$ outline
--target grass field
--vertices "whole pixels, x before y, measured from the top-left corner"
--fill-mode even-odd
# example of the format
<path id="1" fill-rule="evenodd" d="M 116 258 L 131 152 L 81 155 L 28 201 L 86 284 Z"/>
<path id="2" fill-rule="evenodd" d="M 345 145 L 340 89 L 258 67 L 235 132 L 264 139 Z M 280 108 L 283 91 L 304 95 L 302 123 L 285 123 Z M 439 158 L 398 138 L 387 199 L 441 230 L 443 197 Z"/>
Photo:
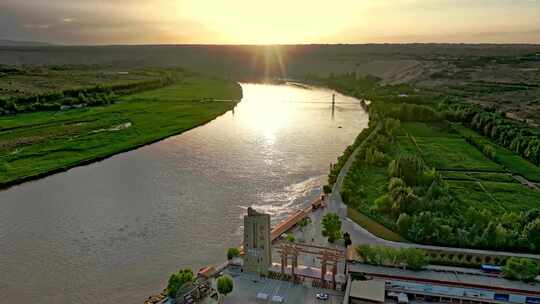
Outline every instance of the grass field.
<path id="1" fill-rule="evenodd" d="M 374 235 L 387 240 L 401 242 L 409 242 L 402 237 L 398 234 L 387 228 L 376 221 L 356 210 L 352 208 L 348 207 L 347 210 L 347 216 L 352 220 L 367 230 Z"/>
<path id="2" fill-rule="evenodd" d="M 486 157 L 476 148 L 465 141 L 461 136 L 481 136 L 460 125 L 454 131 L 454 125 L 445 132 L 440 126 L 416 122 L 412 123 L 402 123 L 402 135 L 408 132 L 409 136 L 399 136 L 398 141 L 400 153 L 414 154 L 416 147 L 416 153 L 420 154 L 426 163 L 438 169 L 447 181 L 454 196 L 464 205 L 482 206 L 488 209 L 498 211 L 523 211 L 529 208 L 540 207 L 540 192 L 530 189 L 517 182 L 506 170 L 515 172 L 521 170 L 526 164 L 530 164 L 529 171 L 533 172 L 539 168 L 507 150 L 489 141 L 501 157 L 506 159 L 508 165 L 519 165 L 515 167 L 508 167 L 500 165 Z M 508 153 L 500 155 L 499 151 L 505 151 Z"/>
<path id="3" fill-rule="evenodd" d="M 98 85 L 114 85 L 134 83 L 156 79 L 163 75 L 163 70 L 153 69 L 127 69 L 115 68 L 108 66 L 96 66 L 67 65 L 63 66 L 42 66 L 10 67 L 8 72 L 0 73 L 0 98 L 5 97 L 15 97 L 32 96 L 51 92 L 94 87 Z"/>
<path id="4" fill-rule="evenodd" d="M 427 164 L 438 169 L 459 169 L 485 171 L 504 171 L 501 166 L 493 162 L 486 157 L 474 147 L 470 145 L 462 138 L 446 137 L 430 137 L 428 138 L 415 136 L 415 139 L 420 149 L 422 156 Z"/>
<path id="5" fill-rule="evenodd" d="M 40 112 L 0 117 L 0 186 L 6 186 L 113 155 L 187 130 L 211 120 L 234 107 L 241 94 L 241 87 L 235 82 L 191 76 L 182 79 L 179 83 L 163 88 L 122 97 L 120 101 L 113 105 L 54 112 Z M 214 98 L 220 101 L 205 100 L 200 101 L 204 98 Z"/>
<path id="6" fill-rule="evenodd" d="M 499 212 L 508 211 L 526 211 L 532 208 L 540 208 L 540 192 L 528 188 L 518 183 L 479 181 L 448 181 L 453 195 L 465 206 L 481 206 L 487 209 Z"/>
<path id="7" fill-rule="evenodd" d="M 479 143 L 491 145 L 495 150 L 498 162 L 513 173 L 519 174 L 532 181 L 540 182 L 540 167 L 539 167 L 506 149 L 492 142 L 491 140 L 460 124 L 454 124 L 453 128 L 459 132 L 463 137 L 474 137 Z"/>
<path id="8" fill-rule="evenodd" d="M 523 185 L 511 175 L 517 168 L 509 168 L 490 159 L 474 146 L 465 140 L 464 136 L 470 136 L 466 129 L 455 130 L 452 125 L 441 123 L 402 122 L 389 147 L 384 153 L 388 160 L 396 159 L 400 155 L 413 155 L 421 157 L 427 166 L 436 168 L 446 182 L 451 200 L 451 204 L 442 206 L 442 214 L 438 214 L 439 210 L 433 209 L 431 216 L 440 217 L 437 221 L 448 219 L 446 229 L 451 229 L 454 236 L 459 226 L 455 226 L 471 207 L 476 210 L 488 212 L 490 218 L 497 222 L 501 216 L 510 212 L 521 214 L 535 208 L 540 208 L 540 192 Z M 348 204 L 348 217 L 377 236 L 392 240 L 398 240 L 396 226 L 397 215 L 388 212 L 382 200 L 376 205 L 376 200 L 389 193 L 388 188 L 389 183 L 388 166 L 369 162 L 363 158 L 359 158 L 353 164 L 342 186 L 347 191 L 342 191 L 344 201 Z M 455 246 L 467 246 L 472 243 L 475 248 L 493 247 L 497 245 L 482 243 L 480 232 L 476 243 L 468 236 L 467 241 L 461 242 L 458 238 L 446 237 Z M 438 244 L 445 245 L 444 241 L 435 234 L 427 244 Z M 514 164 L 528 163 L 515 155 L 508 155 L 508 159 L 512 159 Z M 491 143 L 497 149 L 503 149 Z M 467 232 L 471 235 L 478 232 Z M 532 172 L 536 168 L 529 167 Z M 475 228 L 467 227 L 468 231 Z M 510 250 L 516 249 L 510 246 Z"/>
<path id="9" fill-rule="evenodd" d="M 400 153 L 408 155 L 413 154 L 419 154 L 427 164 L 441 170 L 468 170 L 487 171 L 504 172 L 503 168 L 499 165 L 490 160 L 474 147 L 469 144 L 457 133 L 443 124 L 428 124 L 417 122 L 402 123 L 402 127 L 397 138 Z"/>

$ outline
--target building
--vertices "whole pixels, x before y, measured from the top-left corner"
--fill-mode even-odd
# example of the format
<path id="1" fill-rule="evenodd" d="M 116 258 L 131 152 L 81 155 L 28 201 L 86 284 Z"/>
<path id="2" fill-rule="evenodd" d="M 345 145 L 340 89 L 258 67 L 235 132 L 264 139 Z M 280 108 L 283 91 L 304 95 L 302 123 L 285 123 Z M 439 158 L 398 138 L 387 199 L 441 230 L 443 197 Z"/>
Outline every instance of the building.
<path id="1" fill-rule="evenodd" d="M 244 269 L 249 272 L 254 272 L 266 275 L 268 274 L 268 270 L 272 263 L 271 248 L 271 236 L 270 215 L 268 214 L 260 213 L 249 207 L 247 216 L 244 216 L 244 240 L 243 244 L 244 252 Z"/>
<path id="2" fill-rule="evenodd" d="M 385 282 L 380 280 L 367 280 L 363 281 L 352 281 L 349 294 L 349 300 L 348 298 L 350 304 L 380 304 L 385 303 Z"/>
<path id="3" fill-rule="evenodd" d="M 395 298 L 393 302 L 406 303 L 410 300 L 443 303 L 470 304 L 491 303 L 540 304 L 540 283 L 526 283 L 518 281 L 509 281 L 497 275 L 478 272 L 474 273 L 459 270 L 463 268 L 454 268 L 443 267 L 419 271 L 413 271 L 395 268 L 354 263 L 350 263 L 348 267 L 348 282 L 346 298 L 350 303 L 354 303 L 354 299 L 363 294 L 369 296 L 372 291 L 365 291 L 366 289 L 356 283 L 351 277 L 361 278 L 368 281 L 360 281 L 358 282 L 376 281 L 380 282 L 378 289 L 383 289 L 387 299 Z M 405 296 L 404 300 L 399 299 Z"/>

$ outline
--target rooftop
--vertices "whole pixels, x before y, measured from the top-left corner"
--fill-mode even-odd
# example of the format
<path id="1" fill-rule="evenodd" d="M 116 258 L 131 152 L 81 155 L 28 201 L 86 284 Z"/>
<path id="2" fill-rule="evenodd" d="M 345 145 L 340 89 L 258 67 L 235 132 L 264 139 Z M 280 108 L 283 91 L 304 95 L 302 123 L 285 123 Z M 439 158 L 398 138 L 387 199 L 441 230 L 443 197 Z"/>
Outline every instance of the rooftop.
<path id="1" fill-rule="evenodd" d="M 364 264 L 349 264 L 349 272 L 359 272 L 375 276 L 399 278 L 401 280 L 416 281 L 420 281 L 438 284 L 449 285 L 457 285 L 490 290 L 499 290 L 530 293 L 536 295 L 540 295 L 540 283 L 530 284 L 519 281 L 511 281 L 501 277 L 476 274 L 461 273 L 448 271 L 436 271 L 432 270 L 416 271 L 380 266 L 375 266 Z"/>
<path id="2" fill-rule="evenodd" d="M 373 302 L 383 303 L 385 300 L 385 282 L 380 280 L 369 280 L 365 281 L 351 281 L 350 297 L 359 299 L 366 300 Z"/>

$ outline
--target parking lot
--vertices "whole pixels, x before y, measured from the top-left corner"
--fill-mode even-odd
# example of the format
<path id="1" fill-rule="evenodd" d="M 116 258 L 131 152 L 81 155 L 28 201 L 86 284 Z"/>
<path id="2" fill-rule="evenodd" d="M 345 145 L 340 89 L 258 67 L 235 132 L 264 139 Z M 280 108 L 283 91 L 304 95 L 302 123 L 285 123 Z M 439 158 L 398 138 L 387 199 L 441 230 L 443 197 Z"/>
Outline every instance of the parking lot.
<path id="1" fill-rule="evenodd" d="M 225 298 L 225 304 L 264 303 L 291 303 L 299 304 L 303 303 L 308 304 L 335 304 L 342 303 L 343 299 L 343 293 L 331 290 L 323 290 L 316 288 L 308 287 L 301 285 L 296 285 L 288 282 L 259 277 L 259 275 L 242 273 L 232 272 L 230 274 L 234 280 L 234 288 L 232 293 Z M 317 293 L 325 293 L 329 294 L 329 300 L 319 300 L 315 297 Z M 257 294 L 267 294 L 268 300 L 257 299 Z M 281 297 L 284 302 L 275 302 L 271 300 L 276 297 Z"/>

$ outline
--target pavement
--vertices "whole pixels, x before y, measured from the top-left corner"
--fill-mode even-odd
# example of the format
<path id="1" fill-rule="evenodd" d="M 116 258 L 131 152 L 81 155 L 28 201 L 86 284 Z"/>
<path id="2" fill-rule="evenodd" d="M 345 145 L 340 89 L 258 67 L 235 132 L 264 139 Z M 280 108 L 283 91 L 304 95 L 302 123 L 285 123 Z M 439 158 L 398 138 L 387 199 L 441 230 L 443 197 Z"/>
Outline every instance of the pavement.
<path id="1" fill-rule="evenodd" d="M 310 286 L 299 285 L 289 282 L 260 277 L 254 274 L 230 271 L 228 274 L 232 276 L 234 283 L 233 292 L 224 298 L 224 304 L 237 304 L 260 303 L 266 303 L 270 301 L 257 301 L 257 293 L 264 293 L 268 295 L 270 299 L 275 296 L 283 297 L 284 301 L 281 303 L 290 304 L 335 304 L 342 303 L 343 299 L 343 292 L 314 288 Z M 316 293 L 327 293 L 330 297 L 328 301 L 323 301 L 316 299 Z"/>

